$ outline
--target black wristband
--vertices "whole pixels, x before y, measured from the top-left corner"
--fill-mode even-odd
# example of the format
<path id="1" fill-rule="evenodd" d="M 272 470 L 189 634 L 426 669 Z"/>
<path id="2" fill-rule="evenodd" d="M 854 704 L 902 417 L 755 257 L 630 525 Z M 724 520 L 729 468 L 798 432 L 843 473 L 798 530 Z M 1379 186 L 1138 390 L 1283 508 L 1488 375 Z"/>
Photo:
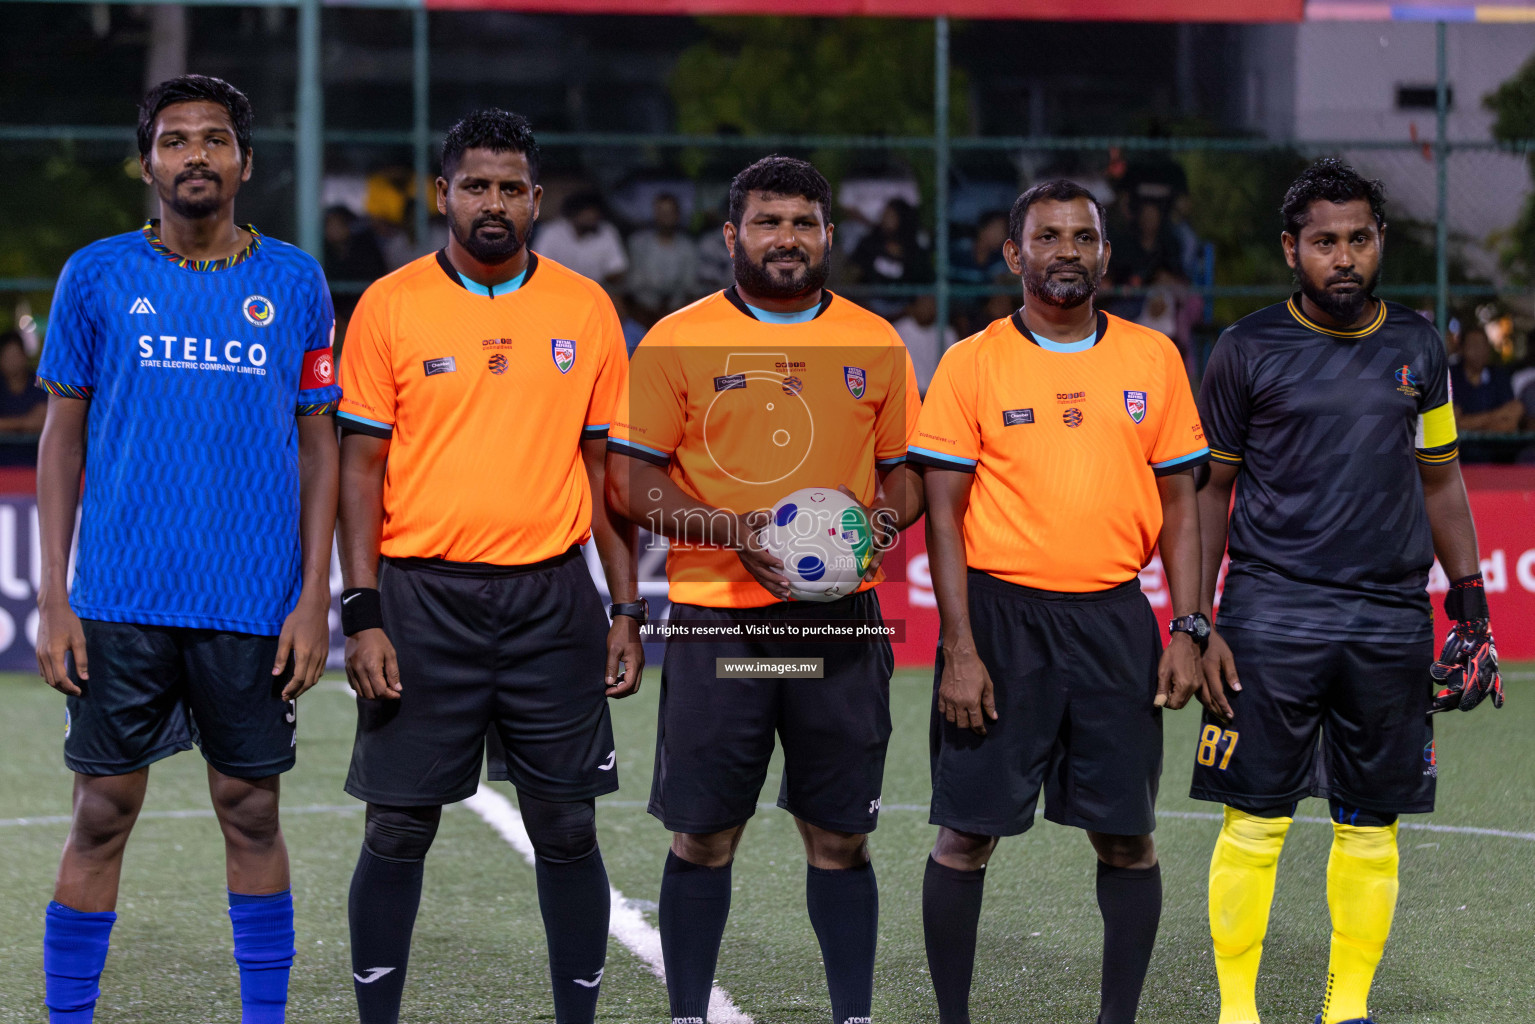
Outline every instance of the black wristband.
<path id="1" fill-rule="evenodd" d="M 1481 572 L 1453 581 L 1444 599 L 1444 607 L 1447 617 L 1458 622 L 1480 619 L 1486 619 L 1490 617 L 1483 576 Z"/>
<path id="2" fill-rule="evenodd" d="M 343 634 L 350 637 L 364 630 L 383 627 L 380 594 L 376 588 L 351 588 L 344 591 L 341 597 L 341 621 Z"/>

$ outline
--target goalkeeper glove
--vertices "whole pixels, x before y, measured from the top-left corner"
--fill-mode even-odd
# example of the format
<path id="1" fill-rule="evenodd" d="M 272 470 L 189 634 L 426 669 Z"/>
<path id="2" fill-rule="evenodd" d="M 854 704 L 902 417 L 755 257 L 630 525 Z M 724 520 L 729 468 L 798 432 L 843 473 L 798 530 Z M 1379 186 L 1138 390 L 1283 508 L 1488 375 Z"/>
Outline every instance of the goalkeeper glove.
<path id="1" fill-rule="evenodd" d="M 1447 615 L 1455 623 L 1436 662 L 1431 666 L 1430 675 L 1437 689 L 1431 701 L 1430 714 L 1458 708 L 1468 712 L 1490 695 L 1494 707 L 1502 708 L 1504 697 L 1495 644 L 1491 633 L 1488 608 L 1482 574 L 1478 573 L 1454 582 L 1443 603 Z"/>

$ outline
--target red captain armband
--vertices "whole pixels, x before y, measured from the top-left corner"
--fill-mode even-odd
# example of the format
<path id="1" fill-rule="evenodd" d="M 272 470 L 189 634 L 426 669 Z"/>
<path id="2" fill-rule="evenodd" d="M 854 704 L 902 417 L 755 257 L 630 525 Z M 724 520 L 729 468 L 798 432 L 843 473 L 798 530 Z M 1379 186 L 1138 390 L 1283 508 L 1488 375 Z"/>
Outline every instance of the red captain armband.
<path id="1" fill-rule="evenodd" d="M 319 348 L 305 353 L 299 388 L 304 391 L 330 387 L 336 382 L 331 347 Z"/>

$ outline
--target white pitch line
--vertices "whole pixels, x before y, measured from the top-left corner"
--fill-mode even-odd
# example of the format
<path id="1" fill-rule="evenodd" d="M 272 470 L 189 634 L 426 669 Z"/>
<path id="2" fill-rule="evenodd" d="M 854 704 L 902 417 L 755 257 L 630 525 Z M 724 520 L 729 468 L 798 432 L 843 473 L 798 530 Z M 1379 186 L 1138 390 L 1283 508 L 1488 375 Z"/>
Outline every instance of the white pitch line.
<path id="1" fill-rule="evenodd" d="M 659 932 L 628 901 L 619 890 L 610 886 L 611 907 L 609 933 L 644 962 L 656 976 L 664 981 L 665 975 Z M 482 783 L 475 794 L 463 804 L 484 820 L 532 866 L 535 859 L 534 850 L 519 812 L 507 798 Z M 708 1016 L 712 1024 L 753 1024 L 752 1018 L 733 1003 L 728 994 L 717 985 L 711 989 Z"/>

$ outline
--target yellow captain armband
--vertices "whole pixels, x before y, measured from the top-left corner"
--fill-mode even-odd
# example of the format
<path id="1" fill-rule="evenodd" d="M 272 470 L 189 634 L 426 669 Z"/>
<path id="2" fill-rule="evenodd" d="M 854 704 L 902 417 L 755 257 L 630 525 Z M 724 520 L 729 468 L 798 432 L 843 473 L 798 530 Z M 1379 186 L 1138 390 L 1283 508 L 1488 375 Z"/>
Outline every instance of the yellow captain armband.
<path id="1" fill-rule="evenodd" d="M 1421 413 L 1418 419 L 1414 444 L 1420 461 L 1434 463 L 1449 461 L 1457 456 L 1457 436 L 1453 408 L 1449 402 Z"/>

